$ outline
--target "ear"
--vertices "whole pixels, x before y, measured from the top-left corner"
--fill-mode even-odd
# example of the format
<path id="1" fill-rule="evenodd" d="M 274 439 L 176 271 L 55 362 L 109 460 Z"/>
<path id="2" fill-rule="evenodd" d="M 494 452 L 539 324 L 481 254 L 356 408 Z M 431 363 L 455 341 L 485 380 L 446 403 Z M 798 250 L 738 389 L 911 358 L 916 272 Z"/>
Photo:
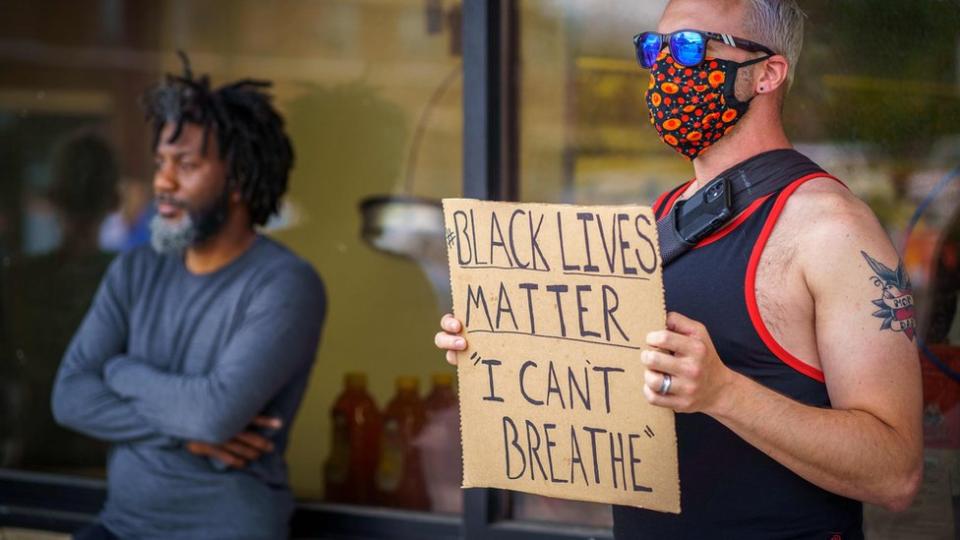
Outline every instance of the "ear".
<path id="1" fill-rule="evenodd" d="M 754 90 L 759 94 L 764 94 L 773 93 L 786 85 L 789 71 L 789 65 L 787 59 L 781 55 L 774 55 L 762 63 L 755 74 L 755 86 Z"/>
<path id="2" fill-rule="evenodd" d="M 228 199 L 231 204 L 237 204 L 242 202 L 242 195 L 240 190 L 235 186 L 234 182 L 228 179 L 227 184 L 228 195 Z"/>

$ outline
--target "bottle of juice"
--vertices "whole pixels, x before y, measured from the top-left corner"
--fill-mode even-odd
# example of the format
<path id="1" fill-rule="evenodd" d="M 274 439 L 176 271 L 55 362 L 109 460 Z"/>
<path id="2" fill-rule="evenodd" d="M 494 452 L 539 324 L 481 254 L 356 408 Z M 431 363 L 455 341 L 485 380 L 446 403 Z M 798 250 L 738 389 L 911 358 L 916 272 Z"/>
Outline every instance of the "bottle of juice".
<path id="1" fill-rule="evenodd" d="M 367 380 L 366 374 L 357 372 L 346 373 L 344 380 L 344 389 L 331 409 L 332 434 L 331 452 L 325 466 L 326 500 L 354 504 L 374 504 L 374 477 L 378 460 L 382 423 L 376 404 L 366 390 Z"/>
<path id="2" fill-rule="evenodd" d="M 458 513 L 462 511 L 462 493 L 460 489 L 462 477 L 462 459 L 460 443 L 458 400 L 453 387 L 453 372 L 437 373 L 432 376 L 433 388 L 425 400 L 426 418 L 426 425 L 416 443 L 425 462 L 430 464 L 425 473 L 427 489 L 431 504 L 431 511 L 443 513 Z"/>
<path id="3" fill-rule="evenodd" d="M 415 510 L 428 510 L 430 505 L 423 474 L 420 452 L 414 443 L 425 423 L 425 408 L 418 392 L 418 380 L 414 377 L 404 376 L 396 379 L 396 393 L 384 411 L 379 463 L 377 468 L 376 483 L 379 504 L 386 506 Z"/>
<path id="4" fill-rule="evenodd" d="M 430 394 L 425 398 L 424 403 L 428 421 L 432 415 L 439 414 L 452 409 L 456 409 L 458 404 L 458 400 L 453 388 L 453 382 L 454 374 L 451 372 L 433 373 L 432 380 L 432 388 Z"/>

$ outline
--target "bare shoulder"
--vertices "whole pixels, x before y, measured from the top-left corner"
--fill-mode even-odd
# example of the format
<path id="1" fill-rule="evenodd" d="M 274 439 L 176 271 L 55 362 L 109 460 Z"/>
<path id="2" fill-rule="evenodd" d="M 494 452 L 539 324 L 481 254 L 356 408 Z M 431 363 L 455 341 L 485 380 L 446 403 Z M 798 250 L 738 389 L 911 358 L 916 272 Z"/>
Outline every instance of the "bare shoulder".
<path id="1" fill-rule="evenodd" d="M 834 245 L 863 240 L 882 240 L 889 243 L 887 236 L 875 215 L 868 205 L 858 198 L 843 185 L 829 178 L 818 178 L 805 183 L 796 190 L 785 205 L 780 220 L 789 228 L 799 247 L 818 246 L 822 249 L 829 248 L 822 243 L 827 242 Z"/>
<path id="2" fill-rule="evenodd" d="M 802 184 L 791 197 L 784 208 L 783 215 L 785 219 L 805 221 L 804 229 L 814 234 L 835 234 L 854 231 L 867 227 L 880 226 L 872 210 L 846 187 L 838 182 L 829 178 L 818 178 Z"/>
<path id="3" fill-rule="evenodd" d="M 861 272 L 867 267 L 864 254 L 896 267 L 899 258 L 886 232 L 869 206 L 841 184 L 829 178 L 819 178 L 807 182 L 798 188 L 785 205 L 781 219 L 796 243 L 798 258 L 809 285 L 815 285 L 817 281 L 830 283 L 837 282 L 838 274 L 851 271 Z"/>

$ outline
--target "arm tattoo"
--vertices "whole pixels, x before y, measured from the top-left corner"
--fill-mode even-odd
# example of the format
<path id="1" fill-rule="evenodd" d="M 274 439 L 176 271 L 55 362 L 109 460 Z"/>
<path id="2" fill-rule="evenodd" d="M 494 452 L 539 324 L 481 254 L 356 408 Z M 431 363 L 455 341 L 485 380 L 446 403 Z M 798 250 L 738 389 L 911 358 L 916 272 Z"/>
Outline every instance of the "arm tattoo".
<path id="1" fill-rule="evenodd" d="M 861 251 L 861 253 L 874 273 L 870 278 L 873 284 L 882 290 L 881 298 L 871 301 L 878 309 L 872 316 L 882 319 L 881 330 L 892 330 L 896 332 L 903 332 L 912 342 L 915 332 L 914 305 L 910 280 L 904 268 L 902 261 L 898 261 L 897 269 L 893 270 Z"/>

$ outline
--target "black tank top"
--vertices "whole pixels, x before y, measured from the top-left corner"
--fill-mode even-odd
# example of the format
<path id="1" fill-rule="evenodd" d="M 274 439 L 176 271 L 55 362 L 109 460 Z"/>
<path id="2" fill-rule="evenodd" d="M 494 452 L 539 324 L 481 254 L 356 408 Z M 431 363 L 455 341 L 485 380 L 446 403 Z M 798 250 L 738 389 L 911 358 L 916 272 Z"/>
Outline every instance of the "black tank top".
<path id="1" fill-rule="evenodd" d="M 613 508 L 616 539 L 693 539 L 716 538 L 749 539 L 804 539 L 845 540 L 862 538 L 862 504 L 828 492 L 806 481 L 748 443 L 707 414 L 676 414 L 682 514 L 676 515 L 620 506 Z M 735 219 L 664 269 L 666 307 L 706 324 L 719 355 L 727 366 L 759 383 L 804 404 L 820 407 L 831 407 L 822 372 L 796 358 L 779 345 L 762 322 L 754 293 L 755 275 L 760 256 L 781 211 L 791 194 L 803 183 L 816 177 L 832 177 L 821 171 L 797 178 L 785 187 L 755 201 Z M 658 219 L 665 217 L 690 182 L 662 195 L 653 208 Z"/>

